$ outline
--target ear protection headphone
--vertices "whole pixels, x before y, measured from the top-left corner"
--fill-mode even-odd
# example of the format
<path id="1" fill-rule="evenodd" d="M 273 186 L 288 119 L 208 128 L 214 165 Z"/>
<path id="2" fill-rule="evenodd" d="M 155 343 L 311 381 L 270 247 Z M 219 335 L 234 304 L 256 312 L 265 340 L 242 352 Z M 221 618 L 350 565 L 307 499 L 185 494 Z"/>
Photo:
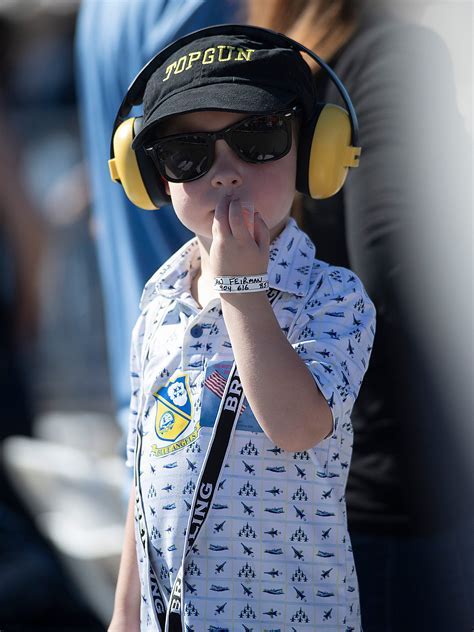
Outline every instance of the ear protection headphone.
<path id="1" fill-rule="evenodd" d="M 111 141 L 109 167 L 112 180 L 122 185 L 128 198 L 137 206 L 146 210 L 156 209 L 171 202 L 162 180 L 142 146 L 132 150 L 132 141 L 143 127 L 143 116 L 127 118 L 133 106 L 142 104 L 146 85 L 153 73 L 176 51 L 196 39 L 208 36 L 241 33 L 261 38 L 278 47 L 291 49 L 308 54 L 326 71 L 341 95 L 347 110 L 336 105 L 322 102 L 316 102 L 313 115 L 300 127 L 298 150 L 296 185 L 297 190 L 315 199 L 324 199 L 334 195 L 343 187 L 349 168 L 358 167 L 361 149 L 358 145 L 358 124 L 356 114 L 348 93 L 336 73 L 315 53 L 298 42 L 280 33 L 254 26 L 229 24 L 209 27 L 195 31 L 177 40 L 162 50 L 143 67 L 131 84 L 116 115 Z"/>

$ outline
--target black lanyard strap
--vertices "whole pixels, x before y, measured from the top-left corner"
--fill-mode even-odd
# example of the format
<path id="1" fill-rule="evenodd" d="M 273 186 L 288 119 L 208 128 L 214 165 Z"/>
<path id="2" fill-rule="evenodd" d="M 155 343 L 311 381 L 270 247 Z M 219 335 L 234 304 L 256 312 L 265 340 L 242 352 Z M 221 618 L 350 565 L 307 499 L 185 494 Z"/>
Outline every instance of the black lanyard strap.
<path id="1" fill-rule="evenodd" d="M 187 526 L 181 566 L 175 580 L 170 598 L 169 610 L 167 614 L 165 632 L 182 632 L 182 616 L 184 605 L 184 594 L 183 585 L 185 560 L 195 543 L 209 512 L 222 468 L 229 449 L 233 432 L 238 420 L 245 397 L 235 363 L 234 363 L 228 378 L 205 457 L 194 495 Z"/>

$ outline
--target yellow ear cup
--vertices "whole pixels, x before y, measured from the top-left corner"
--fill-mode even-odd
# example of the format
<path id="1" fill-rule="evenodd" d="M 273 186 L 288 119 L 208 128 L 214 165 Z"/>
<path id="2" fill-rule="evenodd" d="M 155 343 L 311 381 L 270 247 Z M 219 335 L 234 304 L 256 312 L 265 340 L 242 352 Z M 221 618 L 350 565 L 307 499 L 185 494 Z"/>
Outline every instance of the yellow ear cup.
<path id="1" fill-rule="evenodd" d="M 150 198 L 143 181 L 140 171 L 135 153 L 132 148 L 132 143 L 134 136 L 134 118 L 130 118 L 121 123 L 116 130 L 113 138 L 114 158 L 109 160 L 109 168 L 111 177 L 113 181 L 121 183 L 127 196 L 133 204 L 141 208 L 147 210 L 153 210 L 157 208 Z"/>
<path id="2" fill-rule="evenodd" d="M 333 104 L 326 104 L 320 114 L 315 128 L 310 152 L 308 176 L 309 191 L 312 199 L 325 199 L 337 193 L 342 187 L 346 178 L 349 167 L 358 167 L 361 148 L 350 146 L 351 134 L 350 118 L 346 110 Z"/>

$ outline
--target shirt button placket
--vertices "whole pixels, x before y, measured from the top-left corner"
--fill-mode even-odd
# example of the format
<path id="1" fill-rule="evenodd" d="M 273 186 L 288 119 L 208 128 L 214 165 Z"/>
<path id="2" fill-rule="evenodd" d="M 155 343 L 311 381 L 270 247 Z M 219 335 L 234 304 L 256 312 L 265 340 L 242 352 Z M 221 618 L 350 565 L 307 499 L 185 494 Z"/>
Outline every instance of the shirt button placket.
<path id="1" fill-rule="evenodd" d="M 203 353 L 205 348 L 205 344 L 203 340 L 205 337 L 205 326 L 199 322 L 201 315 L 199 315 L 194 319 L 194 324 L 187 328 L 182 351 L 182 365 L 185 370 L 188 368 L 196 368 L 194 365 L 198 360 L 203 361 Z M 190 362 L 194 366 L 190 367 Z"/>
<path id="2" fill-rule="evenodd" d="M 193 317 L 189 321 L 185 336 L 182 353 L 183 367 L 188 367 L 192 357 L 192 368 L 196 369 L 196 362 L 201 361 L 201 369 L 205 364 L 205 357 L 207 353 L 212 347 L 209 343 L 209 338 L 212 332 L 215 320 L 214 311 L 210 303 L 207 307 Z"/>

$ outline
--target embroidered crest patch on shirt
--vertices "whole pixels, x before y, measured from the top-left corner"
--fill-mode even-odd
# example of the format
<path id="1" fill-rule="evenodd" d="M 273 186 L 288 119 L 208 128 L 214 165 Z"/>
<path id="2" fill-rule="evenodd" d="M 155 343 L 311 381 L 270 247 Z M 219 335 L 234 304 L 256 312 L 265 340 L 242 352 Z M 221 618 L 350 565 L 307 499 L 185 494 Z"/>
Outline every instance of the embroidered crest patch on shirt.
<path id="1" fill-rule="evenodd" d="M 155 430 L 159 442 L 151 446 L 152 454 L 157 457 L 162 457 L 188 446 L 198 438 L 200 423 L 193 424 L 193 411 L 192 398 L 187 375 L 182 373 L 178 372 L 163 386 L 153 394 L 156 400 L 156 407 Z"/>

